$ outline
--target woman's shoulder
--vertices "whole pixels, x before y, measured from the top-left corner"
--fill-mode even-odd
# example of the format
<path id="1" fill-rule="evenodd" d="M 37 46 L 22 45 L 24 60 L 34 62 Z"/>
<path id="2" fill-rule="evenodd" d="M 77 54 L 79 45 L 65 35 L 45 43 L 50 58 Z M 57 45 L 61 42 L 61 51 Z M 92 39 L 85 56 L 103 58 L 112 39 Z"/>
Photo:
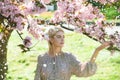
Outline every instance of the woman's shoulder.
<path id="1" fill-rule="evenodd" d="M 71 58 L 74 57 L 76 57 L 70 52 L 64 52 L 65 55 Z"/>
<path id="2" fill-rule="evenodd" d="M 70 52 L 64 52 L 64 54 L 69 56 L 74 55 Z"/>
<path id="3" fill-rule="evenodd" d="M 43 59 L 48 55 L 45 53 L 43 53 L 39 55 L 38 58 L 39 59 Z"/>
<path id="4" fill-rule="evenodd" d="M 74 55 L 70 52 L 65 52 L 64 54 L 69 58 L 72 60 L 73 58 L 74 60 L 77 59 L 76 55 Z"/>

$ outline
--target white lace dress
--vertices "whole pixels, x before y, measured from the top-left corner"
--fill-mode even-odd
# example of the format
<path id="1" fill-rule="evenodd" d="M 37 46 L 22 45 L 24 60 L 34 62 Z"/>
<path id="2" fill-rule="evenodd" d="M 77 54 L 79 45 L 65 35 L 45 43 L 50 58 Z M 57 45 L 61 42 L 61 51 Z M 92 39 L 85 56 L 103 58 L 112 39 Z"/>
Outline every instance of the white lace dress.
<path id="1" fill-rule="evenodd" d="M 74 75 L 78 76 L 79 77 L 85 77 L 90 76 L 94 74 L 95 74 L 96 70 L 96 65 L 97 64 L 88 62 L 84 69 L 85 70 L 81 70 L 81 68 L 82 64 L 71 54 L 69 53 L 63 53 L 54 57 L 51 57 L 49 54 L 45 53 L 45 54 L 41 56 L 41 54 L 38 58 L 38 61 L 36 71 L 34 80 L 70 80 L 71 76 Z"/>

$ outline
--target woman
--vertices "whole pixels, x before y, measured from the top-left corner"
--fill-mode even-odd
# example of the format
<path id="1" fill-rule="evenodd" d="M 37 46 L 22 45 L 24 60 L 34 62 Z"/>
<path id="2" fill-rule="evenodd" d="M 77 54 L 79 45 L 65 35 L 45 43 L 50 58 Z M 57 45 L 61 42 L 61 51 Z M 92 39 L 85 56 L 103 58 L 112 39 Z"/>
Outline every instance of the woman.
<path id="1" fill-rule="evenodd" d="M 50 36 L 49 37 L 48 44 L 49 44 L 49 48 L 48 53 L 47 51 L 44 55 L 40 55 L 38 58 L 38 62 L 34 80 L 70 80 L 71 76 L 74 75 L 78 76 L 79 77 L 87 77 L 92 75 L 95 74 L 96 70 L 96 68 L 97 68 L 95 63 L 93 62 L 87 61 L 89 62 L 82 63 L 75 58 L 71 53 L 67 53 L 62 51 L 62 48 L 64 44 L 64 31 L 59 27 L 50 27 L 47 31 L 46 35 Z"/>

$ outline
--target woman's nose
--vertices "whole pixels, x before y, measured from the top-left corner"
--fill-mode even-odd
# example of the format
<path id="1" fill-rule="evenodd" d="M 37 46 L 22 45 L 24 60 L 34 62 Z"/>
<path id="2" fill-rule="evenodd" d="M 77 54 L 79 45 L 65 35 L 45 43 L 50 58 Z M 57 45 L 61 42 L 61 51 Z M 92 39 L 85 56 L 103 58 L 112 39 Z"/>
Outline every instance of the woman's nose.
<path id="1" fill-rule="evenodd" d="M 60 39 L 62 40 L 61 41 L 65 42 L 64 41 L 64 37 Z"/>

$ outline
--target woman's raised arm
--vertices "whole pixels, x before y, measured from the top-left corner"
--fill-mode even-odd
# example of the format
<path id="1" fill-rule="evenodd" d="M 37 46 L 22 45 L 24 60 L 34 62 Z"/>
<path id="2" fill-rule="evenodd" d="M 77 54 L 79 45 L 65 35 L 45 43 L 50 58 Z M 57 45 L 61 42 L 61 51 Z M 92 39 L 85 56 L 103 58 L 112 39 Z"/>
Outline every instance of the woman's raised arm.
<path id="1" fill-rule="evenodd" d="M 110 46 L 111 42 L 107 41 L 109 42 L 105 42 L 95 49 L 95 50 L 90 60 L 90 62 L 94 63 L 96 59 L 99 52 L 103 49 L 109 46 Z"/>

